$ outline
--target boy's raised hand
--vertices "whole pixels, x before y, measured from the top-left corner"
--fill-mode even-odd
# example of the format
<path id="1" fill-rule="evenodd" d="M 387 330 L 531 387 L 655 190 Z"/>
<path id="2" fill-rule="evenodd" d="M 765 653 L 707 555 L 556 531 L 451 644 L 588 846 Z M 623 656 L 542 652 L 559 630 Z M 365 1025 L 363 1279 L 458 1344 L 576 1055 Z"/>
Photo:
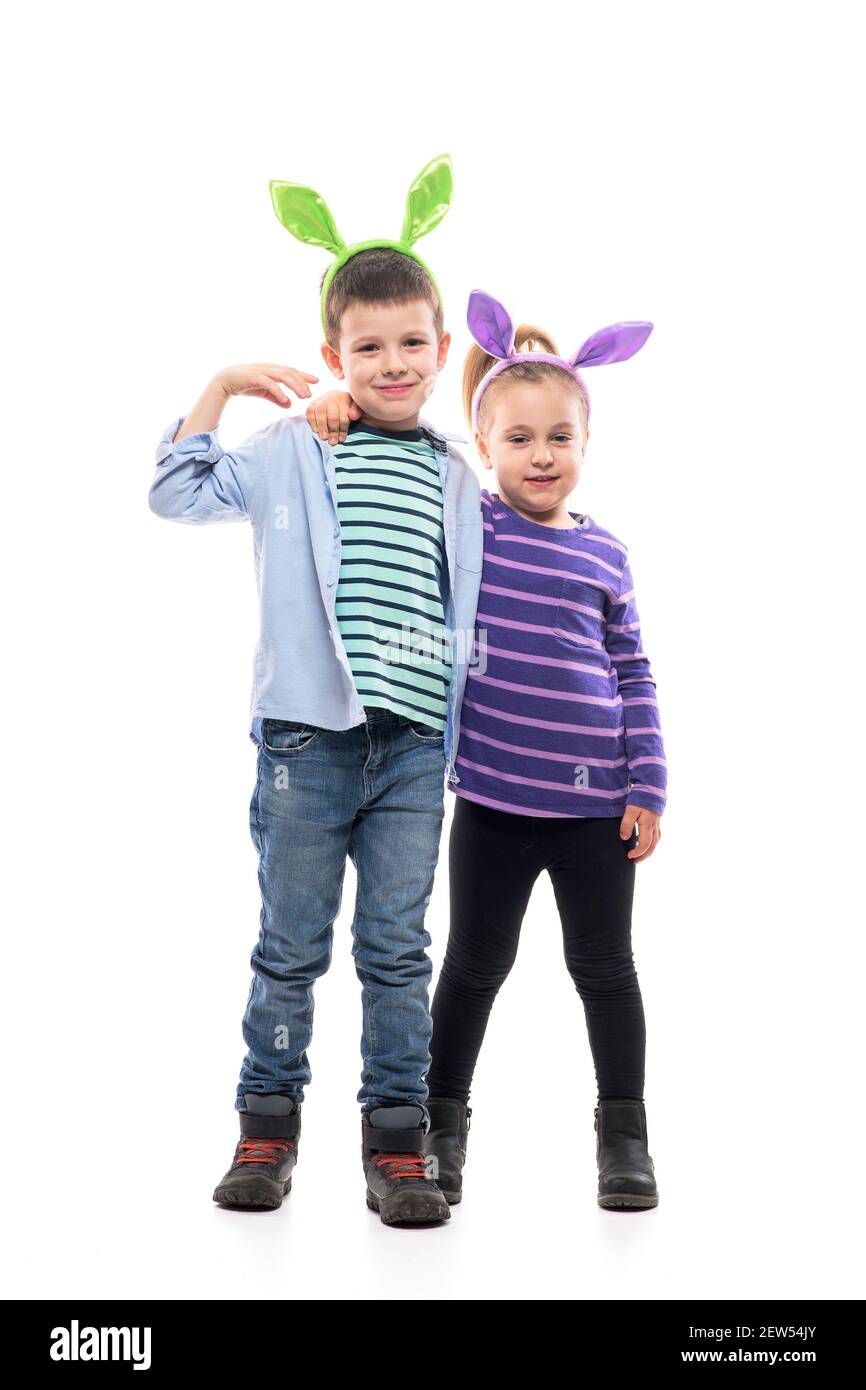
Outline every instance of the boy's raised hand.
<path id="1" fill-rule="evenodd" d="M 345 442 L 350 421 L 359 419 L 363 412 L 349 393 L 337 390 L 333 390 L 317 396 L 306 409 L 306 416 L 310 425 L 320 438 L 332 444 Z"/>
<path id="2" fill-rule="evenodd" d="M 226 398 L 239 395 L 250 395 L 270 399 L 285 408 L 289 408 L 293 402 L 282 389 L 283 385 L 300 397 L 309 397 L 311 393 L 308 383 L 319 381 L 317 376 L 289 367 L 271 363 L 254 363 L 227 367 L 219 372 L 213 380 L 219 385 Z"/>

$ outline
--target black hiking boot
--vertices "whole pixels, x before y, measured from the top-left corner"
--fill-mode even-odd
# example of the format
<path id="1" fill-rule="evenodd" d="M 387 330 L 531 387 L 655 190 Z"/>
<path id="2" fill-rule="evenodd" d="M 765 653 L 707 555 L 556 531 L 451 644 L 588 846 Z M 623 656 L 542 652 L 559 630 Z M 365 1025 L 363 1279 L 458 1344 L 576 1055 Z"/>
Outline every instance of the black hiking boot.
<path id="1" fill-rule="evenodd" d="M 428 1177 L 427 1161 L 422 1151 L 424 1135 L 422 1106 L 402 1105 L 393 1107 L 380 1107 L 362 1116 L 362 1158 L 367 1186 L 366 1200 L 369 1208 L 378 1212 L 383 1223 L 390 1225 L 443 1223 L 450 1219 L 450 1208 L 437 1183 Z"/>
<path id="2" fill-rule="evenodd" d="M 597 1159 L 599 1175 L 598 1205 L 606 1209 L 645 1209 L 657 1206 L 659 1198 L 652 1159 L 647 1150 L 647 1125 L 643 1100 L 627 1098 L 607 1098 L 599 1101 L 594 1110 L 597 1138 Z"/>
<path id="3" fill-rule="evenodd" d="M 467 1140 L 472 1110 L 467 1104 L 457 1099 L 431 1097 L 426 1101 L 430 1117 L 430 1127 L 423 1140 L 423 1152 L 428 1158 L 432 1157 L 436 1161 L 431 1165 L 430 1176 L 435 1180 L 450 1206 L 459 1203 L 462 1198 L 462 1175 L 466 1157 Z"/>
<path id="4" fill-rule="evenodd" d="M 301 1125 L 300 1106 L 286 1096 L 245 1093 L 246 1111 L 239 1111 L 241 1138 L 238 1142 L 232 1164 L 214 1191 L 213 1200 L 222 1206 L 243 1209 L 279 1209 L 283 1198 L 290 1191 Z"/>

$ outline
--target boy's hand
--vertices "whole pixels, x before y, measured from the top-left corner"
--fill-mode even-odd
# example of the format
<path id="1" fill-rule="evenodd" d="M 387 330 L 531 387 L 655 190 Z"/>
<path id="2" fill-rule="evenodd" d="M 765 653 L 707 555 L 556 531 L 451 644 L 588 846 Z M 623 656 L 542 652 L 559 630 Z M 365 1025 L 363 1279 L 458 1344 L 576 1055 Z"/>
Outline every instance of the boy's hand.
<path id="1" fill-rule="evenodd" d="M 307 383 L 320 380 L 317 376 L 295 369 L 271 363 L 255 363 L 228 367 L 217 373 L 214 379 L 226 398 L 238 395 L 250 395 L 270 399 L 285 408 L 289 408 L 293 402 L 282 389 L 283 385 L 293 391 L 299 397 L 308 397 L 312 394 Z"/>
<path id="2" fill-rule="evenodd" d="M 660 815 L 640 806 L 628 803 L 620 827 L 620 837 L 628 840 L 636 823 L 638 828 L 638 845 L 628 852 L 628 857 L 636 861 L 648 859 L 656 847 L 661 837 Z"/>
<path id="3" fill-rule="evenodd" d="M 363 412 L 349 393 L 337 390 L 333 390 L 317 396 L 306 409 L 306 416 L 309 424 L 320 437 L 331 444 L 345 442 L 350 421 L 359 419 Z"/>

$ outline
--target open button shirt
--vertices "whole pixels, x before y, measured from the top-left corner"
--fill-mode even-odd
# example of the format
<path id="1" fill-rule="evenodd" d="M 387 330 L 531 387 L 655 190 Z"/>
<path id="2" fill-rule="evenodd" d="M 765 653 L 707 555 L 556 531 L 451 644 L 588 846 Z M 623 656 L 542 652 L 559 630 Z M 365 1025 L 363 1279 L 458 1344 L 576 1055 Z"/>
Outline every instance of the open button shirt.
<path id="1" fill-rule="evenodd" d="M 367 722 L 334 612 L 342 549 L 333 450 L 313 430 L 304 416 L 281 416 L 228 452 L 219 445 L 218 428 L 172 442 L 185 417 L 169 423 L 157 447 L 157 470 L 149 491 L 149 507 L 159 516 L 179 522 L 202 524 L 250 520 L 253 528 L 255 572 L 260 601 L 260 628 L 255 652 L 250 713 L 250 737 L 258 738 L 264 717 L 301 722 L 341 731 Z M 469 442 L 463 436 L 438 432 L 427 420 L 418 419 L 434 446 L 440 469 L 447 571 L 442 580 L 443 605 L 453 653 L 444 745 L 448 780 L 453 782 L 461 706 L 472 649 L 483 559 L 483 528 L 478 477 L 453 444 Z"/>

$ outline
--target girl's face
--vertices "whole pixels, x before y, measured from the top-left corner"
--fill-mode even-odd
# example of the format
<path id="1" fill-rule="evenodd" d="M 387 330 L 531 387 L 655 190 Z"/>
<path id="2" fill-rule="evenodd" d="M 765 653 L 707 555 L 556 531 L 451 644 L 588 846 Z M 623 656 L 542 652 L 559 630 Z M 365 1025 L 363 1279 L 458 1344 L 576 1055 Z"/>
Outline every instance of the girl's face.
<path id="1" fill-rule="evenodd" d="M 574 521 L 567 509 L 567 500 L 577 484 L 589 430 L 584 434 L 577 395 L 569 387 L 550 380 L 540 383 L 515 383 L 501 389 L 492 402 L 485 433 L 476 430 L 475 442 L 484 467 L 493 470 L 500 496 L 514 511 L 530 520 L 555 527 L 574 526 Z"/>

